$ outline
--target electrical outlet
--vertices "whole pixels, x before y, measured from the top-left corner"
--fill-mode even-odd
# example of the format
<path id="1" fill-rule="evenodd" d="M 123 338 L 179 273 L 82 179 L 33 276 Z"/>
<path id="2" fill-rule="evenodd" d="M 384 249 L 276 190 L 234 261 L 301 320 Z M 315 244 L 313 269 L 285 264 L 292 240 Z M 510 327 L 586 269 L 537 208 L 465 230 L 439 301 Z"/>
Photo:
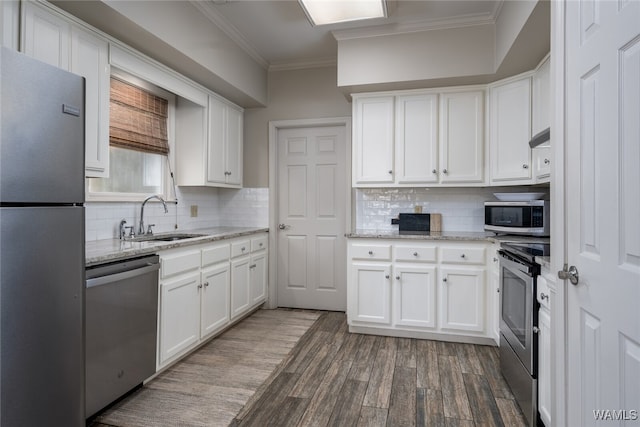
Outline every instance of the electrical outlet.
<path id="1" fill-rule="evenodd" d="M 190 208 L 190 216 L 193 217 L 197 217 L 198 215 L 198 205 L 191 205 Z"/>

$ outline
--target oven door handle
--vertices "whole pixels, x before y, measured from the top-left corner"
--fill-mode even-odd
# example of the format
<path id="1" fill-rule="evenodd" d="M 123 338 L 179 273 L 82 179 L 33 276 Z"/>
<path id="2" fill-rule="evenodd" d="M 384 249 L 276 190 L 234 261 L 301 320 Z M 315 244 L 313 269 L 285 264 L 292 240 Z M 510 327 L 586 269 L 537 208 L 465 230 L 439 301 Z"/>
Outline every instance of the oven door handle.
<path id="1" fill-rule="evenodd" d="M 529 277 L 534 277 L 534 272 L 532 266 L 524 263 L 511 256 L 503 250 L 499 250 L 498 254 L 500 258 L 500 263 L 504 264 L 508 268 L 519 271 L 523 273 Z"/>

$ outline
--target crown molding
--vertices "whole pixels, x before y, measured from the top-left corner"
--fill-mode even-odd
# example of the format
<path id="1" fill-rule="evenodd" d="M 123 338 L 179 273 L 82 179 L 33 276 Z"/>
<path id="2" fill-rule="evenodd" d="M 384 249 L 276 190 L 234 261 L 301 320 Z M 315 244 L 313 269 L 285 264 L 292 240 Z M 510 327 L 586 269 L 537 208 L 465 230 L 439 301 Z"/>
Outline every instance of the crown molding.
<path id="1" fill-rule="evenodd" d="M 229 37 L 254 60 L 265 69 L 269 69 L 269 63 L 265 58 L 261 56 L 257 50 L 240 32 L 236 27 L 229 23 L 227 19 L 215 9 L 214 5 L 215 1 L 212 3 L 203 1 L 191 0 L 187 0 L 217 27 Z"/>
<path id="2" fill-rule="evenodd" d="M 331 67 L 335 67 L 337 64 L 337 57 L 325 57 L 323 58 L 318 58 L 299 60 L 276 62 L 271 63 L 268 70 L 269 72 L 276 71 L 283 71 L 307 69 L 316 68 Z"/>
<path id="3" fill-rule="evenodd" d="M 399 24 L 391 24 L 359 28 L 332 31 L 333 36 L 337 41 L 353 39 L 396 35 L 435 30 L 438 30 L 495 24 L 495 12 L 500 10 L 501 6 L 494 9 L 493 13 L 474 14 L 458 16 L 447 19 L 440 19 L 416 21 Z"/>

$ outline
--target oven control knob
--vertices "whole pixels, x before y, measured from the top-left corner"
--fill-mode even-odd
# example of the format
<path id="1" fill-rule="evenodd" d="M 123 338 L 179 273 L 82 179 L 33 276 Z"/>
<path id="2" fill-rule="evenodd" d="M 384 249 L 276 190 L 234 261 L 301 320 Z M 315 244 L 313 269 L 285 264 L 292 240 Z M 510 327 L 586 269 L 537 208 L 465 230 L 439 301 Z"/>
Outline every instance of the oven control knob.
<path id="1" fill-rule="evenodd" d="M 538 334 L 540 330 L 537 326 L 534 326 L 532 330 L 533 330 L 534 333 Z"/>

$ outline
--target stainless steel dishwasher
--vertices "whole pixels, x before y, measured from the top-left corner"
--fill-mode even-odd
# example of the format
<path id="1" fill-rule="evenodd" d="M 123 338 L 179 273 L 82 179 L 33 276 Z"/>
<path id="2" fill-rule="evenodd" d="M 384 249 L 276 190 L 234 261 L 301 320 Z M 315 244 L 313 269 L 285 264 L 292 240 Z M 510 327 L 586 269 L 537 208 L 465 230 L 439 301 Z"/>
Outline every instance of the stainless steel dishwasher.
<path id="1" fill-rule="evenodd" d="M 156 370 L 156 357 L 159 259 L 157 255 L 136 258 L 118 262 L 87 267 L 86 274 L 86 417 L 89 418 L 154 374 Z"/>

